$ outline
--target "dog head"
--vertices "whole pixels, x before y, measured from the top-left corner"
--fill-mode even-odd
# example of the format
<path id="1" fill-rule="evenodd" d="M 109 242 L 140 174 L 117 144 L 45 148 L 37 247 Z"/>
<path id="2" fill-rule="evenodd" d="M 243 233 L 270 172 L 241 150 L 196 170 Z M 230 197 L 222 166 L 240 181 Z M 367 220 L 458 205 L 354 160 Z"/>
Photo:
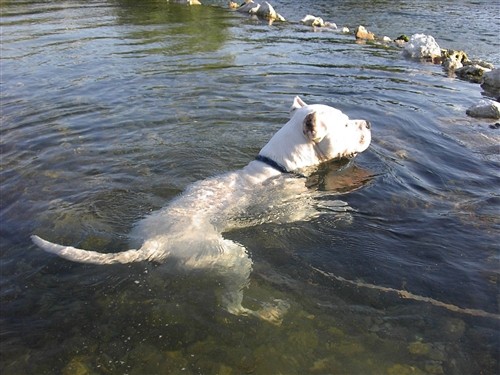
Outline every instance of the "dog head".
<path id="1" fill-rule="evenodd" d="M 369 122 L 362 120 L 351 120 L 341 111 L 329 106 L 316 104 L 308 105 L 298 97 L 295 97 L 291 110 L 291 119 L 275 135 L 265 147 L 261 150 L 261 154 L 272 159 L 290 171 L 313 166 L 329 160 L 344 158 L 350 158 L 367 149 L 371 141 L 371 128 Z"/>
<path id="2" fill-rule="evenodd" d="M 361 152 L 367 149 L 371 141 L 371 127 L 368 121 L 358 119 L 354 120 L 349 119 L 347 115 L 336 109 L 325 105 L 308 105 L 297 96 L 295 98 L 291 108 L 292 114 L 292 118 L 297 117 L 297 122 L 302 122 L 302 132 L 306 138 L 308 140 L 316 145 L 322 153 L 326 160 L 348 157 L 352 157 Z"/>

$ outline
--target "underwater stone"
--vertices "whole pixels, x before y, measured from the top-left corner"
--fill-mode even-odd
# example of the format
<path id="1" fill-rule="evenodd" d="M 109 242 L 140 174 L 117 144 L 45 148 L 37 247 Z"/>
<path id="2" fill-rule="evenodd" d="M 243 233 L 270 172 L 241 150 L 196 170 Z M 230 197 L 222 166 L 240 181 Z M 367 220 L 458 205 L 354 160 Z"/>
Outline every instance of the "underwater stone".
<path id="1" fill-rule="evenodd" d="M 458 340 L 462 338 L 464 334 L 466 329 L 466 325 L 464 321 L 460 319 L 455 318 L 447 319 L 443 325 L 443 329 L 446 335 L 449 340 Z M 497 110 L 497 115 L 500 115 L 500 104 Z"/>
<path id="2" fill-rule="evenodd" d="M 444 371 L 441 363 L 437 361 L 427 361 L 425 364 L 425 371 L 430 374 L 441 375 L 439 374 L 444 374 Z"/>
<path id="3" fill-rule="evenodd" d="M 387 369 L 387 374 L 390 375 L 422 375 L 426 374 L 423 371 L 416 367 L 408 365 L 396 364 Z"/>
<path id="4" fill-rule="evenodd" d="M 411 343 L 408 345 L 408 350 L 411 354 L 416 355 L 425 355 L 429 353 L 431 348 L 429 344 L 424 343 L 420 341 L 416 341 Z"/>
<path id="5" fill-rule="evenodd" d="M 62 375 L 89 375 L 94 373 L 91 369 L 85 362 L 83 357 L 79 356 L 80 357 L 76 357 L 72 358 L 70 362 L 66 365 L 62 371 Z"/>
<path id="6" fill-rule="evenodd" d="M 181 4 L 192 5 L 202 5 L 202 3 L 198 0 L 170 0 L 170 2 Z"/>
<path id="7" fill-rule="evenodd" d="M 492 100 L 481 100 L 480 102 L 472 106 L 466 110 L 466 114 L 472 117 L 481 118 L 489 118 L 496 119 L 500 118 L 500 103 Z"/>
<path id="8" fill-rule="evenodd" d="M 297 331 L 291 333 L 288 337 L 288 341 L 297 348 L 300 347 L 302 351 L 313 350 L 318 346 L 319 340 L 317 336 L 313 331 L 305 330 Z"/>

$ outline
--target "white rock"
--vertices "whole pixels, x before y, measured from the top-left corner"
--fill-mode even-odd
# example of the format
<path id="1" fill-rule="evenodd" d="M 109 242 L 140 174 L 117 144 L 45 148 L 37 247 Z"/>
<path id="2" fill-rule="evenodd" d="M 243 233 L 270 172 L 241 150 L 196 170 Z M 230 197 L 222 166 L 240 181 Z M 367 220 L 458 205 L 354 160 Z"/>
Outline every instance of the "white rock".
<path id="1" fill-rule="evenodd" d="M 250 14 L 255 15 L 259 17 L 268 19 L 273 20 L 285 21 L 285 18 L 276 12 L 270 3 L 266 1 L 262 2 L 257 2 L 250 0 L 243 5 L 237 9 L 237 11 Z"/>
<path id="2" fill-rule="evenodd" d="M 403 53 L 407 56 L 414 59 L 428 59 L 432 60 L 441 57 L 441 49 L 440 47 L 432 36 L 423 34 L 415 34 L 411 36 L 411 37 L 409 42 L 404 46 Z"/>
<path id="3" fill-rule="evenodd" d="M 310 26 L 324 27 L 325 25 L 325 23 L 322 18 L 314 16 L 315 15 L 307 15 L 300 21 L 304 24 Z"/>
<path id="4" fill-rule="evenodd" d="M 500 103 L 492 100 L 482 100 L 468 109 L 467 108 L 466 114 L 472 117 L 482 118 L 486 118 L 499 119 L 500 117 Z"/>

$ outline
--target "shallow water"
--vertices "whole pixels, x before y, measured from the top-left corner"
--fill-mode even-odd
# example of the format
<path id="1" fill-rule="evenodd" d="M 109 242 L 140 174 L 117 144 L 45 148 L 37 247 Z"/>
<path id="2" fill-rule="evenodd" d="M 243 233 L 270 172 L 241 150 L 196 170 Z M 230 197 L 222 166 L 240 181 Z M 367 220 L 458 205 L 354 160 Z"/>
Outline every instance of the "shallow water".
<path id="1" fill-rule="evenodd" d="M 294 22 L 270 25 L 225 10 L 225 2 L 203 7 L 183 7 L 159 1 L 19 1 L 2 3 L 1 154 L 1 374 L 115 374 L 279 374 L 496 374 L 499 369 L 499 163 L 499 130 L 490 127 L 495 121 L 467 118 L 465 109 L 482 97 L 480 86 L 448 77 L 439 66 L 406 60 L 396 47 L 355 42 L 352 36 L 330 31 L 315 32 Z M 33 232 L 53 241 L 101 251 L 118 251 L 129 247 L 129 234 L 134 224 L 148 213 L 166 205 L 192 182 L 245 166 L 287 118 L 288 107 L 297 93 L 308 102 L 334 105 L 354 118 L 366 118 L 373 124 L 373 146 L 350 163 L 336 162 L 321 167 L 308 181 L 311 190 L 319 190 L 326 201 L 345 200 L 353 210 L 348 214 L 324 215 L 311 221 L 280 225 L 265 223 L 225 234 L 247 248 L 255 264 L 244 302 L 250 307 L 279 297 L 292 305 L 281 326 L 228 314 L 219 306 L 220 280 L 208 272 L 174 274 L 156 263 L 99 267 L 69 263 L 38 250 L 28 239 Z M 300 2 L 276 1 L 276 9 L 293 22 L 310 13 L 352 28 L 361 23 L 377 34 L 392 36 L 422 32 L 434 35 L 442 47 L 465 49 L 471 56 L 500 64 L 498 49 L 499 4 L 485 1 L 433 1 L 400 3 L 382 1 Z"/>

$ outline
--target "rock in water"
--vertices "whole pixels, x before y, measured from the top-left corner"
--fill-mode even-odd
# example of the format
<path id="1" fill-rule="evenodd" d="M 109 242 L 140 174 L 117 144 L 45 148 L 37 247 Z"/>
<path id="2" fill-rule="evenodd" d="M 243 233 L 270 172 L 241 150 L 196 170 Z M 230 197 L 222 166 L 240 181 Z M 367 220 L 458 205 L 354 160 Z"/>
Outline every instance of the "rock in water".
<path id="1" fill-rule="evenodd" d="M 443 59 L 442 65 L 445 71 L 452 73 L 456 70 L 462 68 L 466 64 L 471 62 L 464 51 L 448 50 L 442 49 L 441 53 L 442 61 Z"/>
<path id="2" fill-rule="evenodd" d="M 483 74 L 483 80 L 481 86 L 484 91 L 488 94 L 498 98 L 500 97 L 500 69 L 497 68 Z"/>
<path id="3" fill-rule="evenodd" d="M 406 44 L 403 50 L 403 54 L 408 57 L 414 59 L 419 59 L 428 60 L 434 62 L 440 62 L 441 58 L 441 49 L 433 37 L 429 35 L 421 34 L 414 34 Z"/>
<path id="4" fill-rule="evenodd" d="M 490 100 L 482 100 L 468 109 L 467 108 L 466 114 L 472 117 L 482 118 L 486 118 L 499 119 L 500 117 L 500 103 Z"/>
<path id="5" fill-rule="evenodd" d="M 311 15 L 307 15 L 301 20 L 301 24 L 302 23 L 309 26 L 318 27 L 324 27 L 325 25 L 325 23 L 323 19 L 322 18 Z"/>
<path id="6" fill-rule="evenodd" d="M 467 65 L 455 70 L 455 73 L 458 78 L 471 82 L 476 83 L 481 83 L 483 79 L 483 75 L 491 69 L 489 69 L 477 64 L 470 64 L 472 65 Z"/>
<path id="7" fill-rule="evenodd" d="M 256 2 L 252 0 L 248 0 L 241 7 L 237 8 L 237 11 L 254 15 L 258 17 L 267 19 L 272 20 L 285 21 L 285 18 L 283 17 L 275 11 L 271 4 L 266 1 L 262 2 Z"/>
<path id="8" fill-rule="evenodd" d="M 356 28 L 355 33 L 356 39 L 370 40 L 374 40 L 376 38 L 375 37 L 374 33 L 368 31 L 364 26 L 361 25 Z"/>

